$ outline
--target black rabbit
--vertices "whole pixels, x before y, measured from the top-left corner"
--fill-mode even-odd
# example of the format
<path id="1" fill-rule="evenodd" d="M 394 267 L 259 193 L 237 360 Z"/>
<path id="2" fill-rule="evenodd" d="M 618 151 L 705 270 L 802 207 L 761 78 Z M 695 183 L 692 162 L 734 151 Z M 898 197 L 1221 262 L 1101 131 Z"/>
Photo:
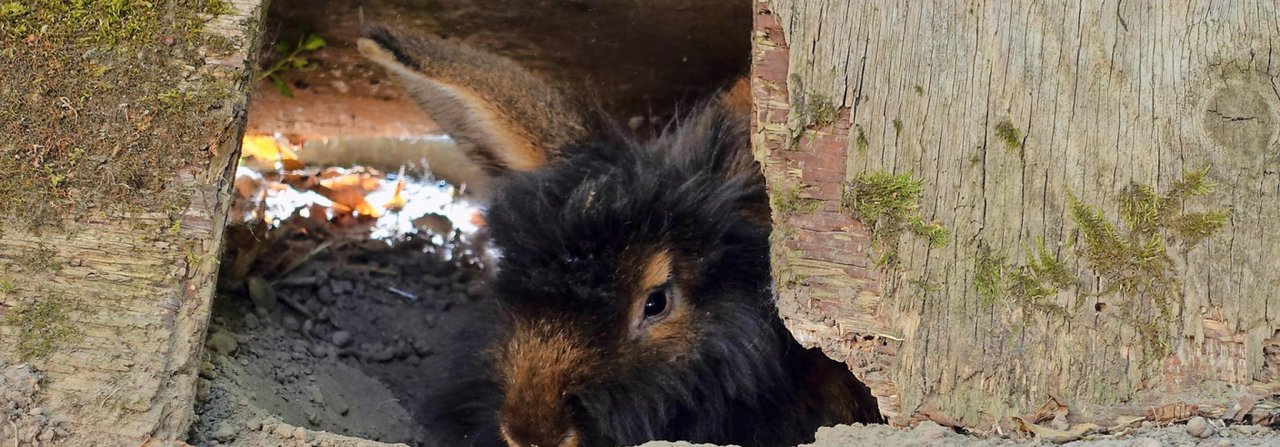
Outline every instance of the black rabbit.
<path id="1" fill-rule="evenodd" d="M 819 425 L 883 422 L 870 392 L 841 364 L 800 346 L 784 327 L 773 305 L 769 264 L 770 212 L 762 175 L 750 152 L 746 111 L 721 98 L 708 101 L 652 142 L 636 143 L 511 61 L 427 36 L 375 28 L 360 44 L 361 52 L 393 73 L 404 87 L 489 174 L 487 221 L 499 257 L 493 288 L 502 317 L 494 323 L 500 329 L 486 353 L 485 373 L 454 387 L 444 412 L 433 415 L 428 428 L 444 435 L 443 445 L 582 446 L 636 445 L 651 440 L 681 440 L 749 446 L 793 445 L 811 440 Z"/>

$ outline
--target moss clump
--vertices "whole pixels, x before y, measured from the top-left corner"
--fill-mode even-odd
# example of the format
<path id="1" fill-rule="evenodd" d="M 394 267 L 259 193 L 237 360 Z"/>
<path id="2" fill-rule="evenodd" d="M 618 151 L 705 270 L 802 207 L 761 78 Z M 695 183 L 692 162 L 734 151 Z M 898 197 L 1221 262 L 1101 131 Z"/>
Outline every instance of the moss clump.
<path id="1" fill-rule="evenodd" d="M 0 72 L 0 133 L 9 138 L 0 145 L 0 169 L 7 177 L 0 185 L 0 199 L 14 211 L 2 219 L 36 230 L 59 226 L 64 219 L 82 216 L 90 210 L 156 211 L 181 205 L 184 194 L 172 188 L 174 175 L 183 167 L 204 166 L 211 145 L 216 145 L 227 131 L 223 116 L 210 110 L 231 111 L 237 79 L 187 81 L 206 59 L 229 47 L 226 39 L 203 34 L 205 23 L 214 15 L 232 11 L 225 0 L 171 0 L 161 5 L 145 0 L 0 0 Z"/>
<path id="2" fill-rule="evenodd" d="M 869 147 L 869 143 L 864 131 L 859 124 L 856 128 L 855 144 L 856 148 L 860 154 L 865 154 Z"/>
<path id="3" fill-rule="evenodd" d="M 782 191 L 778 194 L 773 195 L 771 199 L 771 204 L 774 211 L 779 217 L 789 217 L 801 214 L 809 214 L 818 210 L 822 204 L 822 200 L 811 198 L 804 198 L 800 197 L 800 192 L 802 188 L 790 188 Z"/>
<path id="4" fill-rule="evenodd" d="M 903 122 L 899 119 L 895 118 L 892 122 L 893 127 L 895 132 L 895 136 L 900 136 L 903 129 Z"/>
<path id="5" fill-rule="evenodd" d="M 997 138 L 1003 142 L 1011 153 L 1015 153 L 1021 156 L 1023 155 L 1022 138 L 1022 132 L 1016 128 L 1008 118 L 996 123 L 995 130 L 995 134 Z"/>
<path id="6" fill-rule="evenodd" d="M 914 93 L 919 96 L 923 96 L 924 94 L 924 90 L 922 86 L 918 85 L 914 85 L 913 88 Z"/>
<path id="7" fill-rule="evenodd" d="M 0 278 L 0 294 L 8 295 L 12 295 L 17 292 L 16 286 L 13 282 L 8 279 Z"/>
<path id="8" fill-rule="evenodd" d="M 1181 301 L 1181 284 L 1168 251 L 1169 244 L 1175 244 L 1184 252 L 1192 249 L 1223 226 L 1229 216 L 1228 209 L 1215 209 L 1203 212 L 1185 212 L 1185 203 L 1190 197 L 1211 195 L 1214 185 L 1206 180 L 1209 170 L 1189 170 L 1162 195 L 1151 186 L 1132 183 L 1123 189 L 1118 200 L 1119 213 L 1124 225 L 1123 230 L 1107 220 L 1101 211 L 1082 202 L 1072 194 L 1068 195 L 1069 214 L 1078 227 L 1083 244 L 1078 247 L 1090 268 L 1107 281 L 1107 286 L 1099 295 L 1112 295 L 1131 305 L 1121 306 L 1123 318 L 1132 321 L 1135 326 L 1163 328 L 1158 338 L 1146 337 L 1150 342 L 1148 354 L 1155 358 L 1162 356 L 1161 346 L 1167 347 L 1168 328 L 1174 319 L 1174 306 Z M 1149 302 L 1159 313 L 1146 319 L 1140 312 Z"/>
<path id="9" fill-rule="evenodd" d="M 67 312 L 69 307 L 68 301 L 63 297 L 46 296 L 42 298 L 18 308 L 0 321 L 3 325 L 18 328 L 18 339 L 14 349 L 18 358 L 23 361 L 45 357 L 64 343 L 82 335 L 72 324 Z"/>
<path id="10" fill-rule="evenodd" d="M 870 172 L 860 175 L 846 186 L 841 198 L 841 208 L 847 211 L 869 228 L 874 243 L 881 252 L 877 264 L 891 265 L 897 262 L 897 243 L 902 233 L 907 232 L 925 238 L 932 247 L 946 246 L 950 232 L 938 223 L 925 223 L 919 211 L 923 188 L 921 180 L 914 179 L 908 174 L 894 174 L 886 172 Z"/>
<path id="11" fill-rule="evenodd" d="M 828 126 L 836 122 L 839 117 L 839 110 L 830 99 L 816 93 L 810 93 L 804 96 L 804 100 L 799 103 L 799 111 L 803 117 L 802 121 L 808 124 L 806 126 L 821 127 Z"/>
<path id="12" fill-rule="evenodd" d="M 1069 315 L 1064 307 L 1048 302 L 1048 299 L 1058 294 L 1060 290 L 1074 286 L 1077 279 L 1060 259 L 1051 253 L 1040 238 L 1033 247 L 1024 247 L 1024 261 L 1020 264 L 1012 263 L 1003 255 L 997 253 L 984 245 L 980 245 L 980 251 L 976 262 L 974 284 L 980 304 L 989 305 L 999 300 L 1006 300 L 1027 309 L 1039 309 L 1055 315 L 1064 316 Z"/>

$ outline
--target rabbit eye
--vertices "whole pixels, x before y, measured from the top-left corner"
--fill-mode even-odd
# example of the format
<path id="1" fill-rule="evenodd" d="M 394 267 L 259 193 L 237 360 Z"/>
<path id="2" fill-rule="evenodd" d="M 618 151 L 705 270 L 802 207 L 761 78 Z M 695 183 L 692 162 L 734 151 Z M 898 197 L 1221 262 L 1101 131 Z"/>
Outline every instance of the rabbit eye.
<path id="1" fill-rule="evenodd" d="M 668 305 L 668 288 L 664 287 L 655 290 L 651 292 L 646 299 L 643 309 L 645 319 L 661 315 L 667 311 Z"/>

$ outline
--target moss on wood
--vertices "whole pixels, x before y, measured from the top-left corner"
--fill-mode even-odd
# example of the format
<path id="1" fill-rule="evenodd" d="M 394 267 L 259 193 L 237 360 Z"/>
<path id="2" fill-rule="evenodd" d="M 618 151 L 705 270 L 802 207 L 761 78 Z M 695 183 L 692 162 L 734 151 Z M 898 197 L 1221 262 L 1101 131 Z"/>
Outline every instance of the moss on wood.
<path id="1" fill-rule="evenodd" d="M 68 314 L 70 300 L 55 296 L 44 296 L 24 305 L 9 313 L 0 321 L 0 325 L 14 327 L 17 332 L 17 341 L 14 351 L 21 361 L 44 358 L 65 343 L 72 342 L 83 334 L 74 325 Z"/>
<path id="2" fill-rule="evenodd" d="M 908 174 L 895 174 L 887 172 L 869 172 L 862 174 L 847 184 L 840 201 L 841 208 L 849 212 L 869 229 L 873 242 L 880 252 L 876 262 L 886 266 L 896 264 L 897 256 L 897 245 L 901 235 L 905 232 L 924 238 L 933 247 L 941 247 L 947 244 L 951 232 L 938 223 L 926 223 L 919 212 L 923 189 L 921 180 L 914 179 Z"/>
<path id="3" fill-rule="evenodd" d="M 146 0 L 0 0 L 0 65 L 7 68 L 0 71 L 0 132 L 11 137 L 0 146 L 0 170 L 8 176 L 0 186 L 0 199 L 14 211 L 7 220 L 37 231 L 106 207 L 119 207 L 129 211 L 158 211 L 186 207 L 181 195 L 172 187 L 175 174 L 184 167 L 201 165 L 224 131 L 225 120 L 209 110 L 229 107 L 237 80 L 227 79 L 186 83 L 211 55 L 220 55 L 230 48 L 226 39 L 202 32 L 208 19 L 232 11 L 224 0 L 172 0 L 162 7 Z"/>
<path id="4" fill-rule="evenodd" d="M 1062 290 L 1074 286 L 1079 279 L 1067 267 L 1065 263 L 1046 248 L 1044 241 L 1040 238 L 1033 247 L 1024 247 L 1023 261 L 1016 264 L 984 244 L 980 244 L 975 270 L 974 285 L 980 303 L 986 307 L 999 300 L 1004 300 L 1025 310 L 1040 310 L 1052 315 L 1066 317 L 1070 315 L 1065 307 L 1048 301 Z"/>
<path id="5" fill-rule="evenodd" d="M 994 130 L 997 138 L 1004 143 L 1010 152 L 1022 156 L 1023 154 L 1022 140 L 1023 136 L 1021 131 L 1015 127 L 1010 120 L 1007 118 L 997 123 Z"/>
<path id="6" fill-rule="evenodd" d="M 1120 192 L 1117 205 L 1123 228 L 1108 221 L 1102 211 L 1085 203 L 1072 194 L 1068 195 L 1069 214 L 1079 229 L 1082 244 L 1076 247 L 1090 268 L 1106 281 L 1107 286 L 1099 295 L 1116 297 L 1121 317 L 1141 332 L 1146 342 L 1146 358 L 1157 359 L 1167 354 L 1171 328 L 1175 318 L 1175 306 L 1182 302 L 1182 287 L 1180 275 L 1168 250 L 1171 243 L 1183 252 L 1190 251 L 1223 226 L 1229 216 L 1229 210 L 1224 208 L 1198 212 L 1186 211 L 1186 201 L 1192 197 L 1211 195 L 1214 185 L 1207 180 L 1208 168 L 1187 171 L 1161 195 L 1153 186 L 1131 183 Z M 1143 310 L 1151 307 L 1157 311 L 1155 315 L 1145 316 Z"/>

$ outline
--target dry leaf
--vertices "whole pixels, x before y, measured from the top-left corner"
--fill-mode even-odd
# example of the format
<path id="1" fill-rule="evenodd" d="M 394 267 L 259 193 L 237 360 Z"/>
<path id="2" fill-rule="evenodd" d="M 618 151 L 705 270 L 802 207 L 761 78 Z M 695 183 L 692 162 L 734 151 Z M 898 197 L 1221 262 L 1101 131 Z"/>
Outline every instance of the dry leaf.
<path id="1" fill-rule="evenodd" d="M 393 196 L 387 203 L 383 205 L 383 209 L 390 211 L 397 212 L 403 209 L 405 205 L 405 200 L 402 196 L 402 192 L 405 184 L 404 167 L 402 166 L 399 173 L 394 191 Z"/>
<path id="2" fill-rule="evenodd" d="M 287 144 L 272 136 L 266 135 L 246 135 L 242 141 L 241 152 L 241 157 L 245 165 L 256 171 L 263 172 L 274 171 L 280 168 L 287 170 L 301 169 L 303 165 L 294 151 L 287 146 Z"/>

